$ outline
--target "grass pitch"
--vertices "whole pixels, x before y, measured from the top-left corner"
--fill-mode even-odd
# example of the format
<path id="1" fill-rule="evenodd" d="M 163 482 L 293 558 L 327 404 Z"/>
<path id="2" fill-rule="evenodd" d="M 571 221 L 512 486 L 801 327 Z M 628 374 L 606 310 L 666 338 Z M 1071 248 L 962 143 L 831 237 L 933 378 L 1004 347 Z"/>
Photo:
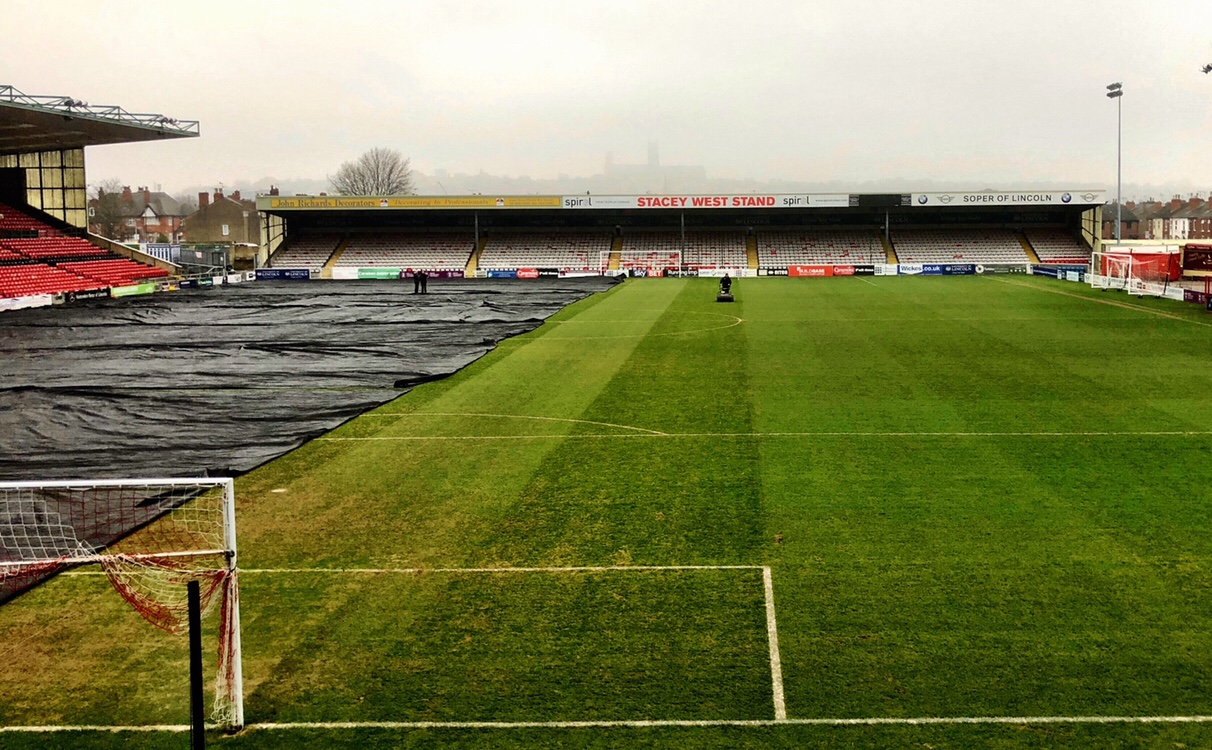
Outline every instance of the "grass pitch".
<path id="1" fill-rule="evenodd" d="M 1212 398 L 1212 319 L 1193 307 L 1100 293 L 1050 279 L 970 278 L 741 279 L 735 305 L 715 305 L 712 280 L 635 280 L 575 305 L 445 381 L 426 385 L 237 481 L 248 723 L 401 722 L 751 721 L 760 725 L 690 726 L 375 727 L 258 729 L 212 742 L 230 748 L 453 746 L 1189 747 L 1212 745 L 1212 724 L 1045 723 L 900 725 L 776 724 L 762 566 L 771 568 L 787 717 L 791 720 L 937 717 L 1196 716 L 1212 714 Z M 177 725 L 187 720 L 185 643 L 145 625 L 97 576 L 61 577 L 0 610 L 0 725 Z M 2 747 L 179 747 L 179 733 L 88 731 L 62 734 L 0 733 Z M 434 569 L 624 566 L 631 570 L 491 573 Z M 758 566 L 725 570 L 641 570 L 638 566 Z M 367 568 L 428 572 L 339 572 Z"/>

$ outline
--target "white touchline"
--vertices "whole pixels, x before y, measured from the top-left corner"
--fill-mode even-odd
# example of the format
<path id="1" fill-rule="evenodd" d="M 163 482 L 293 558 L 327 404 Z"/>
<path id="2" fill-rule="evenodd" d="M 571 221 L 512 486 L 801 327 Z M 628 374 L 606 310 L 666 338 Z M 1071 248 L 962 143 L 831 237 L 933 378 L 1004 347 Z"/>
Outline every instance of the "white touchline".
<path id="1" fill-rule="evenodd" d="M 1193 724 L 1212 723 L 1212 715 L 1168 716 L 978 716 L 944 717 L 869 717 L 843 718 L 678 720 L 490 721 L 360 721 L 338 722 L 274 722 L 250 723 L 245 726 L 245 731 L 269 731 L 335 729 L 481 729 L 652 728 L 669 727 L 678 728 L 810 726 L 939 725 L 1017 725 L 1064 724 Z M 66 725 L 0 726 L 0 733 L 110 732 L 187 732 L 191 727 L 183 725 Z"/>
<path id="2" fill-rule="evenodd" d="M 1171 430 L 1167 431 L 1036 431 L 957 431 L 953 432 L 865 431 L 711 433 L 656 433 L 513 435 L 449 436 L 381 436 L 359 437 L 319 437 L 317 441 L 436 441 L 578 439 L 630 439 L 641 438 L 690 439 L 723 438 L 824 438 L 847 437 L 896 438 L 1003 437 L 1046 438 L 1098 437 L 1203 437 L 1212 435 L 1212 430 Z"/>
<path id="3" fill-rule="evenodd" d="M 715 570 L 761 570 L 763 566 L 755 565 L 629 565 L 627 566 L 558 566 L 536 567 L 404 568 L 291 568 L 241 569 L 242 574 L 290 574 L 313 573 L 380 574 L 420 574 L 427 573 L 460 574 L 537 573 L 579 573 L 612 572 L 674 571 Z"/>
<path id="4" fill-rule="evenodd" d="M 771 567 L 766 566 L 762 568 L 767 624 L 774 710 L 776 720 L 787 720 L 781 664 L 778 641 Z"/>

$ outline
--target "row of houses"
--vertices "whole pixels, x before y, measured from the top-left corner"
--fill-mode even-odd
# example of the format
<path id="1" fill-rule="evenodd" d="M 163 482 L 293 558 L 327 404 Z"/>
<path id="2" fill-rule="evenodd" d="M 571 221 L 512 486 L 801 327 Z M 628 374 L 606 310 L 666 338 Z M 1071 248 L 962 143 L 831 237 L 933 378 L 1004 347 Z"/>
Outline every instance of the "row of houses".
<path id="1" fill-rule="evenodd" d="M 243 198 L 238 190 L 226 196 L 222 189 L 199 193 L 197 207 L 179 201 L 166 193 L 141 187 L 134 190 L 125 186 L 121 193 L 107 194 L 103 191 L 89 201 L 88 212 L 91 232 L 122 242 L 141 242 L 258 244 L 260 237 L 260 219 L 254 200 Z M 272 188 L 269 194 L 277 194 L 277 188 Z"/>
<path id="2" fill-rule="evenodd" d="M 1152 239 L 1203 240 L 1212 239 L 1212 198 L 1192 197 L 1186 200 L 1175 198 L 1167 202 L 1153 201 L 1136 202 L 1132 201 L 1125 202 L 1121 211 L 1114 202 L 1103 207 L 1103 239 L 1114 239 L 1116 220 L 1118 210 L 1122 223 L 1121 228 L 1121 239 Z"/>

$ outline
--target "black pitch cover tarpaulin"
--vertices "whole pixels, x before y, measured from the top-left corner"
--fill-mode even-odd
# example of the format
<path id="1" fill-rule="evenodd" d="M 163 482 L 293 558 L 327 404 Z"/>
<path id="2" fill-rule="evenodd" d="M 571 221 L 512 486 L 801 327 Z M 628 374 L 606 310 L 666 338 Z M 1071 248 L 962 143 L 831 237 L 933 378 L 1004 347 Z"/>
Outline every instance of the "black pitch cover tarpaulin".
<path id="1" fill-rule="evenodd" d="M 243 473 L 407 391 L 411 386 L 453 373 L 492 349 L 500 340 L 532 330 L 561 308 L 615 283 L 611 278 L 516 281 L 455 280 L 431 285 L 429 295 L 411 295 L 411 285 L 397 282 L 261 282 L 113 300 L 100 300 L 0 314 L 0 480 L 230 475 Z"/>

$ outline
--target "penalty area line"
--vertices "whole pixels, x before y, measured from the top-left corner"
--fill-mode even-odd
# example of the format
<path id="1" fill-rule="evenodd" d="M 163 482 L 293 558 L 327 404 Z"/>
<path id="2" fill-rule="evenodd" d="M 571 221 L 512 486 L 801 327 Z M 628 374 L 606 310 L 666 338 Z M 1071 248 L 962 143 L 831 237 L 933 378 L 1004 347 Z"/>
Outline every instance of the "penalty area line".
<path id="1" fill-rule="evenodd" d="M 991 716 L 949 717 L 891 717 L 687 720 L 595 720 L 573 721 L 360 721 L 338 722 L 264 722 L 246 724 L 244 731 L 271 731 L 365 729 L 407 730 L 424 729 L 567 729 L 594 728 L 664 728 L 760 727 L 798 726 L 965 725 L 1138 724 L 1195 724 L 1212 723 L 1212 715 L 1186 716 Z M 0 726 L 0 734 L 82 732 L 165 732 L 182 733 L 190 730 L 189 725 L 48 725 L 44 726 Z"/>
<path id="2" fill-rule="evenodd" d="M 786 720 L 787 716 L 780 656 L 778 642 L 771 567 L 766 566 L 762 568 L 770 663 L 774 711 L 776 720 Z"/>

